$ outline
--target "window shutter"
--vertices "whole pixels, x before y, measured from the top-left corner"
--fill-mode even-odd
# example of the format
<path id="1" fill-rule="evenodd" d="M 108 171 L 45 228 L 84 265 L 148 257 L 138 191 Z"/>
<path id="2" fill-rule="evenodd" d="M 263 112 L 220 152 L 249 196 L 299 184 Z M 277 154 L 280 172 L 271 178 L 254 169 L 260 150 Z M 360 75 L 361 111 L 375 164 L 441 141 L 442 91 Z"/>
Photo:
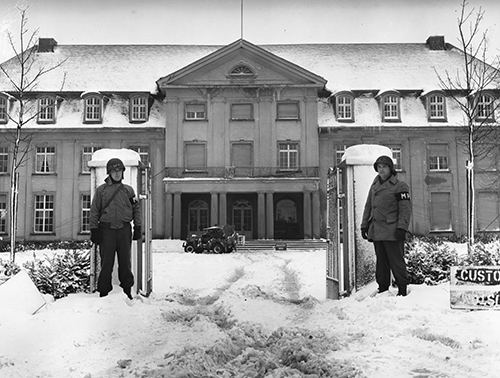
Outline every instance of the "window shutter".
<path id="1" fill-rule="evenodd" d="M 205 154 L 205 144 L 186 144 L 186 169 L 206 169 Z"/>
<path id="2" fill-rule="evenodd" d="M 232 104 L 231 109 L 231 119 L 236 120 L 248 120 L 253 119 L 252 108 L 252 104 Z"/>
<path id="3" fill-rule="evenodd" d="M 431 214 L 431 229 L 434 231 L 451 230 L 451 214 L 450 193 L 431 193 L 431 204 L 430 208 Z"/>
<path id="4" fill-rule="evenodd" d="M 281 119 L 298 119 L 298 104 L 296 103 L 279 103 L 278 106 L 278 118 Z"/>
<path id="5" fill-rule="evenodd" d="M 447 145 L 445 144 L 430 144 L 429 147 L 429 152 L 431 156 L 448 156 L 447 147 Z"/>
<path id="6" fill-rule="evenodd" d="M 494 204 L 498 204 L 498 195 L 495 193 L 478 193 L 478 215 L 477 220 L 479 231 L 496 231 L 500 229 L 500 218 L 498 212 L 498 207 Z"/>
<path id="7" fill-rule="evenodd" d="M 237 167 L 249 167 L 253 166 L 252 159 L 252 145 L 249 143 L 236 143 L 232 145 L 232 166 Z"/>

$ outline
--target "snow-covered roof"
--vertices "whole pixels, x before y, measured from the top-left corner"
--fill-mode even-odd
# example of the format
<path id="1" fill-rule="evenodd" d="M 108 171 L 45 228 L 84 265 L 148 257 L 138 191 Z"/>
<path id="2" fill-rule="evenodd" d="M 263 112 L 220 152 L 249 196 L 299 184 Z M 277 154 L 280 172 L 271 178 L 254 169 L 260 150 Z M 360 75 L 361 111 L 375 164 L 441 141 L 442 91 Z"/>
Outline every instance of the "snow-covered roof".
<path id="1" fill-rule="evenodd" d="M 334 92 L 341 90 L 378 90 L 382 88 L 390 88 L 396 90 L 420 89 L 427 91 L 440 88 L 436 72 L 455 72 L 462 63 L 461 52 L 457 49 L 452 47 L 447 50 L 430 50 L 425 43 L 399 43 L 397 44 L 309 44 L 259 45 L 264 49 L 309 71 L 326 79 L 328 89 Z M 64 60 L 62 67 L 41 77 L 36 91 L 60 91 L 64 81 L 64 91 L 75 91 L 152 92 L 156 92 L 156 81 L 223 47 L 214 45 L 56 45 L 53 52 L 36 53 L 37 63 L 46 68 Z M 0 90 L 8 91 L 10 86 L 6 78 L 0 74 Z M 6 69 L 11 68 L 17 61 L 13 58 L 2 64 Z"/>

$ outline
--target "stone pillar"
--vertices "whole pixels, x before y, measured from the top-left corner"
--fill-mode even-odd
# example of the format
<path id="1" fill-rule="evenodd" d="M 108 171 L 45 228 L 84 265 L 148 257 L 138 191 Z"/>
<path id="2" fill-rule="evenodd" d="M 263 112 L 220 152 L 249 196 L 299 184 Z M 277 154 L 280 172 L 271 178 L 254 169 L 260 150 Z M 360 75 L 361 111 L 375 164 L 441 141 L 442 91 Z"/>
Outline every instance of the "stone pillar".
<path id="1" fill-rule="evenodd" d="M 274 239 L 274 211 L 273 194 L 272 192 L 268 192 L 267 194 L 266 192 L 266 208 L 267 206 L 266 213 L 266 238 L 269 239 Z"/>
<path id="2" fill-rule="evenodd" d="M 212 191 L 211 196 L 211 214 L 210 225 L 213 226 L 218 224 L 218 193 Z"/>
<path id="3" fill-rule="evenodd" d="M 311 192 L 309 191 L 304 191 L 303 196 L 303 213 L 304 213 L 303 217 L 304 227 L 304 239 L 311 239 L 312 235 L 311 211 Z"/>
<path id="4" fill-rule="evenodd" d="M 170 193 L 166 193 L 165 196 L 165 238 L 168 239 L 172 239 L 173 236 L 172 231 L 172 221 L 173 213 L 172 194 Z"/>
<path id="5" fill-rule="evenodd" d="M 258 239 L 265 239 L 266 235 L 266 222 L 265 201 L 265 193 L 263 192 L 258 192 L 258 207 L 257 211 L 258 233 Z"/>
<path id="6" fill-rule="evenodd" d="M 180 239 L 181 237 L 181 194 L 180 192 L 176 192 L 175 194 L 174 192 L 173 209 L 173 238 L 176 239 Z"/>
<path id="7" fill-rule="evenodd" d="M 320 200 L 319 191 L 316 191 L 312 192 L 312 236 L 315 240 L 320 238 Z"/>
<path id="8" fill-rule="evenodd" d="M 227 193 L 223 192 L 219 194 L 219 226 L 223 226 L 227 224 Z"/>

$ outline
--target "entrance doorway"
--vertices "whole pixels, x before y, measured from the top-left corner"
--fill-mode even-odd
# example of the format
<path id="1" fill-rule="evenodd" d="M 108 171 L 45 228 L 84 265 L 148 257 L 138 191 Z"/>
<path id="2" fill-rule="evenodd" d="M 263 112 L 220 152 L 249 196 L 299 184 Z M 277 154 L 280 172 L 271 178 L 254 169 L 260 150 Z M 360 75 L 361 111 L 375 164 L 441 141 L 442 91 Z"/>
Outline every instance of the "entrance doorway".
<path id="1" fill-rule="evenodd" d="M 277 239 L 299 239 L 303 238 L 302 203 L 302 194 L 291 194 L 281 195 L 277 194 L 276 197 L 275 207 L 274 232 L 274 237 Z"/>
<path id="2" fill-rule="evenodd" d="M 236 232 L 241 235 L 245 235 L 245 239 L 251 239 L 253 235 L 253 210 L 251 205 L 249 201 L 242 200 L 236 201 L 233 205 L 233 218 L 232 216 L 234 227 Z"/>

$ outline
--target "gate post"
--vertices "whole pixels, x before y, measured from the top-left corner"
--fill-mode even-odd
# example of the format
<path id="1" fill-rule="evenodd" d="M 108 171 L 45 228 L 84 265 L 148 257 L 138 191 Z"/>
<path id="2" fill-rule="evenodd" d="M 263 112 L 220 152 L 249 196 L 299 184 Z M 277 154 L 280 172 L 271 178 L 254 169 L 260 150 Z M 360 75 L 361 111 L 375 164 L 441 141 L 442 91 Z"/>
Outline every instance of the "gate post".
<path id="1" fill-rule="evenodd" d="M 360 229 L 364 207 L 372 182 L 377 174 L 373 167 L 373 163 L 380 155 L 393 156 L 390 148 L 379 145 L 363 144 L 353 146 L 346 149 L 339 167 L 340 174 L 337 185 L 342 191 L 337 197 L 342 197 L 343 209 L 342 219 L 337 219 L 336 225 L 342 225 L 342 244 L 339 244 L 337 260 L 339 269 L 338 275 L 340 292 L 340 296 L 351 294 L 370 282 L 374 279 L 375 271 L 375 255 L 372 243 L 362 239 Z"/>

